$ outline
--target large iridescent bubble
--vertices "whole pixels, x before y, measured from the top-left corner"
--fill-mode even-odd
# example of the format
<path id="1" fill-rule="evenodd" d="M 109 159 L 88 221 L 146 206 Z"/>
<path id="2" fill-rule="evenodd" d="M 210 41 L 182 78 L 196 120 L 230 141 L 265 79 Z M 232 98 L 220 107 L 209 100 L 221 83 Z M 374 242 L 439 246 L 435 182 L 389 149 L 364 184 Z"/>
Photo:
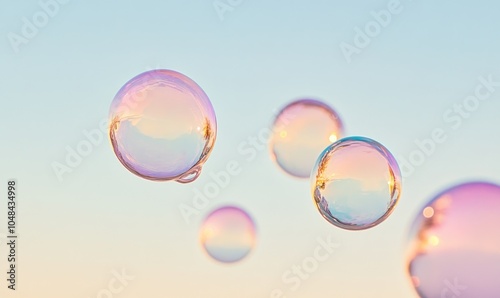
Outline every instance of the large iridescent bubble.
<path id="1" fill-rule="evenodd" d="M 408 271 L 414 286 L 420 297 L 428 298 L 439 297 L 482 298 L 500 298 L 500 185 L 482 182 L 471 182 L 452 187 L 439 194 L 427 203 L 419 212 L 412 225 L 409 239 L 408 262 Z"/>
<path id="2" fill-rule="evenodd" d="M 311 185 L 314 202 L 321 215 L 330 223 L 341 228 L 351 230 L 360 230 L 374 227 L 386 219 L 392 212 L 401 195 L 401 175 L 397 162 L 389 151 L 381 144 L 373 140 L 362 137 L 347 137 L 336 142 L 325 149 L 319 157 L 311 174 Z"/>
<path id="3" fill-rule="evenodd" d="M 196 83 L 186 76 L 171 70 L 153 70 L 141 74 L 133 78 L 122 87 L 114 98 L 110 110 L 110 137 L 114 151 L 120 162 L 131 172 L 145 179 L 160 181 L 174 180 L 183 183 L 191 182 L 197 178 L 215 143 L 217 129 L 216 118 L 211 102 L 205 93 Z"/>
<path id="4" fill-rule="evenodd" d="M 201 225 L 200 234 L 200 241 L 205 251 L 214 259 L 220 262 L 227 263 L 231 263 L 239 261 L 248 255 L 254 247 L 256 242 L 256 234 L 254 221 L 245 211 L 237 207 L 231 206 L 226 206 L 218 209 L 209 214 Z"/>
<path id="5" fill-rule="evenodd" d="M 311 171 L 318 156 L 328 145 L 343 137 L 343 126 L 339 116 L 331 107 L 324 103 L 317 100 L 307 99 L 303 99 L 291 103 L 284 107 L 277 115 L 273 125 L 273 133 L 270 139 L 270 149 L 272 157 L 281 169 L 293 176 L 301 178 L 309 178 Z"/>

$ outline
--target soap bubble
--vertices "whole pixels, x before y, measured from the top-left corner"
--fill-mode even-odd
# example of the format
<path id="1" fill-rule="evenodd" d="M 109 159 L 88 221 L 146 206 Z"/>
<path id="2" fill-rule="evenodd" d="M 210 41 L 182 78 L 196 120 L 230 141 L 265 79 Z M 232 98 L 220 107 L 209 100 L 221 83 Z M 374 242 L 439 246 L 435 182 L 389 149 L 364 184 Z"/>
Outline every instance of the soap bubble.
<path id="1" fill-rule="evenodd" d="M 455 186 L 439 194 L 423 207 L 412 224 L 409 240 L 408 261 L 408 270 L 414 286 L 420 297 L 431 297 L 490 298 L 499 297 L 500 285 L 500 185 L 482 182 L 470 182 Z"/>
<path id="2" fill-rule="evenodd" d="M 347 137 L 336 142 L 325 149 L 318 158 L 311 175 L 312 194 L 317 208 L 325 219 L 332 224 L 338 227 L 349 230 L 359 230 L 371 228 L 379 224 L 387 218 L 392 212 L 399 199 L 401 191 L 401 176 L 399 167 L 393 156 L 384 146 L 373 140 L 362 137 Z"/>
<path id="3" fill-rule="evenodd" d="M 231 263 L 239 261 L 249 254 L 255 245 L 256 241 L 256 234 L 254 222 L 248 214 L 243 210 L 239 208 L 231 206 L 225 206 L 214 211 L 208 215 L 202 224 L 200 231 L 200 241 L 206 252 L 215 260 L 225 263 Z"/>
<path id="4" fill-rule="evenodd" d="M 153 70 L 141 74 L 133 78 L 122 87 L 114 98 L 110 110 L 110 137 L 115 154 L 123 165 L 131 172 L 145 179 L 160 181 L 174 180 L 183 183 L 192 182 L 197 178 L 215 143 L 217 129 L 216 118 L 212 105 L 206 94 L 194 81 L 180 73 L 169 70 Z"/>
<path id="5" fill-rule="evenodd" d="M 337 113 L 330 107 L 326 104 L 316 100 L 306 99 L 302 99 L 291 103 L 282 109 L 276 117 L 273 126 L 273 133 L 270 139 L 270 149 L 273 160 L 287 173 L 293 176 L 301 178 L 308 178 L 319 154 L 330 144 L 343 137 L 343 125 Z"/>

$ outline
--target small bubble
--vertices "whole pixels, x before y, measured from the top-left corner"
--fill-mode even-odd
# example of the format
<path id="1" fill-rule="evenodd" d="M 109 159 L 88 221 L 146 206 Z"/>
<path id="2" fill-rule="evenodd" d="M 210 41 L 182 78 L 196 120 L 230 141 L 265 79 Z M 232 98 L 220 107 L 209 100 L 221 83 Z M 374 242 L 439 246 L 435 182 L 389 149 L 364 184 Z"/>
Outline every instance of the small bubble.
<path id="1" fill-rule="evenodd" d="M 273 160 L 277 163 L 280 168 L 290 175 L 301 178 L 308 178 L 315 161 L 323 149 L 343 136 L 343 126 L 339 116 L 331 107 L 324 103 L 317 100 L 307 99 L 302 99 L 291 103 L 284 107 L 277 115 L 273 125 L 273 134 L 270 139 L 270 149 Z"/>
<path id="2" fill-rule="evenodd" d="M 248 255 L 256 244 L 256 236 L 255 225 L 251 217 L 243 210 L 237 207 L 228 206 L 217 209 L 208 215 L 202 224 L 200 230 L 200 240 L 203 247 L 210 257 L 220 262 L 227 263 L 231 263 L 239 261 Z"/>

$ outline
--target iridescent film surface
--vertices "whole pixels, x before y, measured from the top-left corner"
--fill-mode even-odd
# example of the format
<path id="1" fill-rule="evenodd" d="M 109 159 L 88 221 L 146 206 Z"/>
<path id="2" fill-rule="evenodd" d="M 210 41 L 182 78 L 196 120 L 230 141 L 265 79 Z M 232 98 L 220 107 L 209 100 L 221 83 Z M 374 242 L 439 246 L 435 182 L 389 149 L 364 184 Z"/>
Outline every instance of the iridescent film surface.
<path id="1" fill-rule="evenodd" d="M 333 109 L 326 104 L 317 100 L 307 99 L 291 102 L 280 111 L 275 120 L 273 126 L 273 133 L 270 139 L 270 149 L 272 157 L 279 167 L 289 174 L 296 177 L 303 178 L 309 178 L 311 171 L 318 156 L 327 146 L 343 137 L 343 126 L 339 116 Z"/>
<path id="2" fill-rule="evenodd" d="M 245 211 L 237 207 L 230 206 L 226 206 L 218 209 L 209 214 L 204 221 L 200 229 L 200 241 L 205 251 L 214 259 L 220 262 L 227 263 L 231 263 L 239 261 L 248 255 L 256 244 L 256 233 L 254 221 Z"/>
<path id="3" fill-rule="evenodd" d="M 195 180 L 198 176 L 215 143 L 217 129 L 216 118 L 213 108 L 209 99 L 202 89 L 191 79 L 177 72 L 169 70 L 153 70 L 141 74 L 133 78 L 122 87 L 114 98 L 110 110 L 110 137 L 114 151 L 120 162 L 131 172 L 145 179 L 163 181 L 174 180 L 185 183 Z"/>
<path id="4" fill-rule="evenodd" d="M 439 194 L 431 200 L 421 209 L 412 225 L 409 240 L 408 269 L 411 280 L 420 297 L 430 298 L 435 297 L 488 298 L 500 297 L 500 186 L 484 182 L 471 182 L 455 186 Z"/>
<path id="5" fill-rule="evenodd" d="M 317 161 L 311 175 L 311 185 L 314 202 L 321 215 L 329 222 L 338 227 L 350 230 L 360 230 L 370 228 L 380 223 L 390 215 L 399 199 L 401 191 L 401 174 L 397 163 L 391 153 L 381 144 L 373 140 L 362 137 L 347 137 L 336 142 L 323 151 Z"/>

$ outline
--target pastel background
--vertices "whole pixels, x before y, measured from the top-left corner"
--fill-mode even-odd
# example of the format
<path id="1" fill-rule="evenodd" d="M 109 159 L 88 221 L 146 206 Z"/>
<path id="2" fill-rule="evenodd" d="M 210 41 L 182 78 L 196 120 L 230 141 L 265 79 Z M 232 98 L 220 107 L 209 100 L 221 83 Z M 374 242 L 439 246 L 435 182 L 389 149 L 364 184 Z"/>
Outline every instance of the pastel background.
<path id="1" fill-rule="evenodd" d="M 498 35 L 500 3 L 493 1 L 400 1 L 400 10 L 369 44 L 347 60 L 340 47 L 343 42 L 353 45 L 357 30 L 375 19 L 371 13 L 387 8 L 389 1 L 229 1 L 235 5 L 220 18 L 212 0 L 172 1 L 67 1 L 17 53 L 9 40 L 9 33 L 20 34 L 24 18 L 31 20 L 42 9 L 38 1 L 0 1 L 0 187 L 6 187 L 8 178 L 17 178 L 19 204 L 18 291 L 6 290 L 5 272 L 7 267 L 5 239 L 0 239 L 0 296 L 29 298 L 104 297 L 269 297 L 275 290 L 289 297 L 416 298 L 405 272 L 405 243 L 410 223 L 424 202 L 452 184 L 469 180 L 500 182 L 500 117 L 500 86 L 465 119 L 452 109 L 475 91 L 482 77 L 500 81 L 500 40 Z M 401 201 L 392 215 L 382 224 L 370 230 L 357 232 L 343 231 L 328 224 L 313 207 L 308 181 L 288 177 L 270 160 L 268 149 L 258 138 L 272 122 L 275 112 L 291 100 L 302 97 L 323 99 L 340 113 L 348 135 L 365 135 L 384 144 L 404 164 L 418 148 L 414 141 L 431 138 L 435 130 L 445 135 L 421 165 L 405 172 Z M 210 97 L 218 118 L 218 139 L 199 179 L 192 184 L 160 183 L 140 179 L 124 169 L 113 153 L 107 136 L 98 130 L 107 117 L 111 100 L 124 83 L 139 73 L 154 68 L 174 69 L 194 79 Z M 247 210 L 257 224 L 257 246 L 242 262 L 230 265 L 220 264 L 205 256 L 198 239 L 198 227 L 207 213 L 224 204 L 236 205 Z M 285 283 L 281 277 L 313 255 L 318 246 L 330 237 L 339 246 L 306 278 Z M 193 200 L 220 171 L 231 172 L 231 181 L 186 221 L 179 208 L 193 205 Z M 91 152 L 59 177 L 53 169 L 54 163 L 66 164 L 67 153 L 87 139 L 86 133 L 95 137 Z M 6 196 L 0 198 L 0 233 L 6 233 Z M 114 294 L 108 287 L 124 269 L 133 278 L 114 284 Z"/>

